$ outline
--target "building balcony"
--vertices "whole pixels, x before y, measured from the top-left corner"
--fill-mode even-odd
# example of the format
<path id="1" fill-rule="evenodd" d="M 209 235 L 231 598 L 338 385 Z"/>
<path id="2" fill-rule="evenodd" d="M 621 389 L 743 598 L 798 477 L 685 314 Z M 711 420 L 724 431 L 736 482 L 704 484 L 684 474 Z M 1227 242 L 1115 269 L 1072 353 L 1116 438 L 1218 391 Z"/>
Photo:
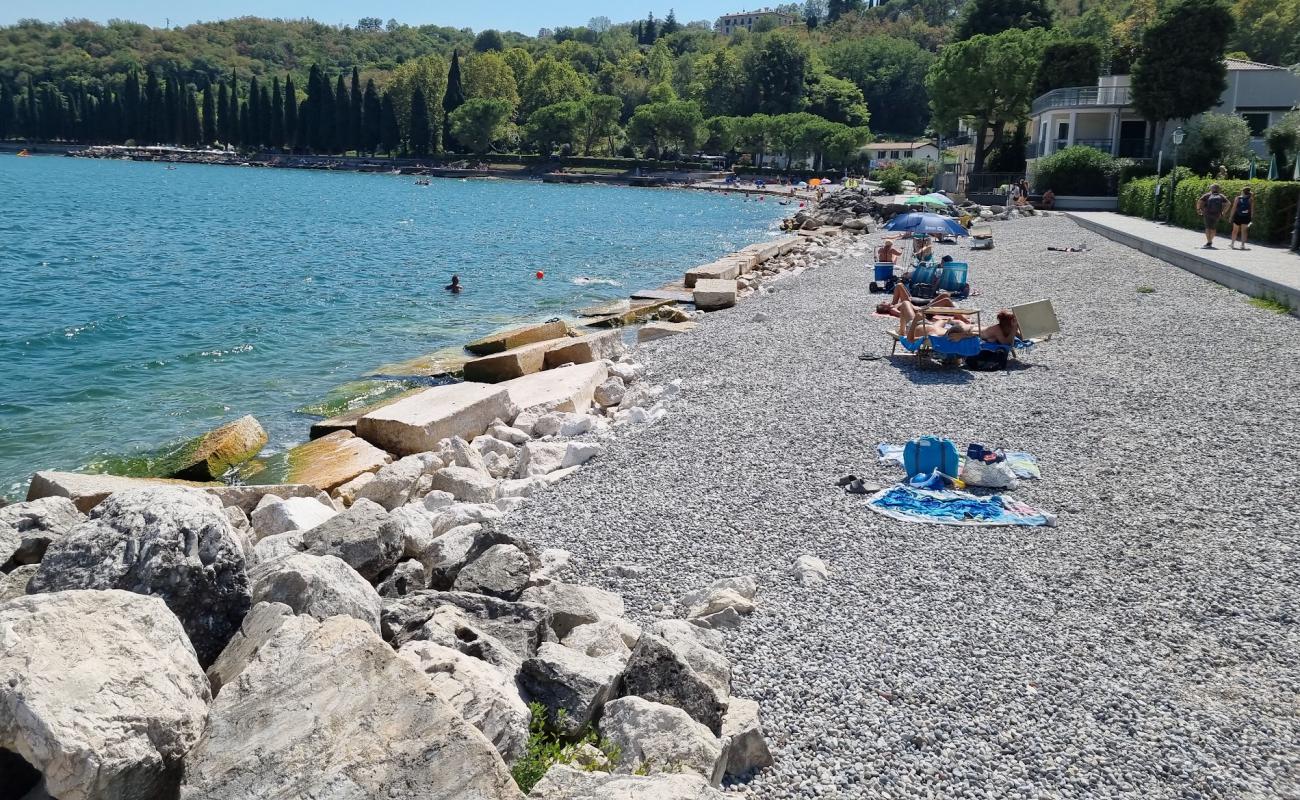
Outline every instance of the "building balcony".
<path id="1" fill-rule="evenodd" d="M 1130 87 L 1097 87 L 1075 87 L 1056 89 L 1040 96 L 1033 101 L 1030 114 L 1036 115 L 1044 111 L 1054 109 L 1084 109 L 1096 107 L 1124 107 L 1130 104 Z"/>

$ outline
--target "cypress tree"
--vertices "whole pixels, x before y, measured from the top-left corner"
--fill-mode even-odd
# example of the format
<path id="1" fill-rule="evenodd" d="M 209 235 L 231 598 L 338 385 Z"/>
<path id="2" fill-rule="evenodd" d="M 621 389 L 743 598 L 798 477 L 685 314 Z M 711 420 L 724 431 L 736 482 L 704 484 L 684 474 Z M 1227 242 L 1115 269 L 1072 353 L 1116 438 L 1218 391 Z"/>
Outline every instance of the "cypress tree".
<path id="1" fill-rule="evenodd" d="M 465 102 L 465 98 L 461 81 L 461 72 L 458 57 L 458 51 L 453 50 L 453 57 L 449 70 L 447 85 L 443 100 L 443 123 L 442 140 L 444 149 L 451 150 L 453 146 L 453 140 L 451 135 L 450 120 L 451 114 Z"/>
<path id="2" fill-rule="evenodd" d="M 337 78 L 334 95 L 335 132 L 334 143 L 335 152 L 344 153 L 353 147 L 350 141 L 351 131 L 351 101 L 342 73 Z"/>
<path id="3" fill-rule="evenodd" d="M 287 75 L 285 85 L 283 143 L 291 149 L 295 146 L 299 122 L 298 113 L 298 103 L 295 86 L 291 75 Z"/>
<path id="4" fill-rule="evenodd" d="M 432 134 L 430 127 L 429 111 L 423 89 L 417 86 L 412 96 L 410 116 L 409 149 L 415 156 L 423 156 L 429 153 Z"/>
<path id="5" fill-rule="evenodd" d="M 382 98 L 381 107 L 379 146 L 390 155 L 399 148 L 400 138 L 400 132 L 396 114 L 395 106 L 391 92 L 385 92 Z"/>
<path id="6" fill-rule="evenodd" d="M 160 138 L 167 143 L 180 143 L 182 139 L 181 133 L 183 112 L 180 93 L 174 76 L 168 75 L 164 84 L 164 120 L 163 131 Z"/>
<path id="7" fill-rule="evenodd" d="M 257 77 L 255 75 L 250 78 L 248 93 L 248 100 L 246 104 L 246 112 L 248 116 L 247 130 L 245 145 L 251 147 L 258 147 L 264 143 L 260 135 L 261 128 L 260 101 L 259 103 L 260 87 Z"/>
<path id="8" fill-rule="evenodd" d="M 363 109 L 360 142 L 360 148 L 372 154 L 376 152 L 378 144 L 382 137 L 382 114 L 381 103 L 376 89 L 373 80 L 368 80 L 363 98 Z"/>
<path id="9" fill-rule="evenodd" d="M 156 73 L 151 69 L 147 75 L 144 93 L 144 104 L 143 136 L 144 140 L 150 143 L 157 143 L 161 141 L 165 127 L 164 99 L 159 84 Z"/>
<path id="10" fill-rule="evenodd" d="M 210 82 L 203 90 L 202 125 L 202 144 L 210 145 L 217 140 L 217 131 L 215 105 Z"/>
<path id="11" fill-rule="evenodd" d="M 14 112 L 12 94 L 6 82 L 0 79 L 0 141 L 7 139 L 12 129 Z"/>
<path id="12" fill-rule="evenodd" d="M 246 148 L 253 147 L 257 143 L 253 141 L 254 133 L 252 127 L 253 121 L 249 101 L 245 101 L 240 104 L 239 113 L 239 121 L 240 141 L 242 146 Z"/>
<path id="13" fill-rule="evenodd" d="M 25 137 L 34 139 L 40 137 L 40 118 L 37 112 L 37 105 L 36 94 L 30 73 L 27 82 L 25 102 L 24 125 L 23 133 Z"/>
<path id="14" fill-rule="evenodd" d="M 186 119 L 185 144 L 193 146 L 203 144 L 203 134 L 197 98 L 193 89 L 187 89 L 185 94 L 187 107 L 185 121 Z"/>
<path id="15" fill-rule="evenodd" d="M 124 138 L 135 140 L 143 138 L 140 109 L 141 93 L 138 73 L 133 68 L 127 75 L 124 83 L 122 101 L 124 113 L 125 134 Z"/>
<path id="16" fill-rule="evenodd" d="M 349 127 L 349 140 L 352 147 L 360 154 L 363 148 L 363 136 L 362 132 L 363 122 L 363 96 L 360 85 L 358 69 L 354 66 L 352 70 L 350 94 Z"/>
<path id="17" fill-rule="evenodd" d="M 270 114 L 270 145 L 275 148 L 283 148 L 286 140 L 285 133 L 284 105 L 279 78 L 275 76 L 272 83 Z"/>
<path id="18" fill-rule="evenodd" d="M 272 119 L 272 104 L 270 92 L 264 82 L 259 89 L 258 104 L 259 138 L 263 147 L 269 146 L 272 141 L 271 133 Z"/>
<path id="19" fill-rule="evenodd" d="M 218 86 L 217 109 L 215 116 L 218 138 L 224 145 L 232 142 L 229 113 L 229 96 L 226 84 L 223 80 Z"/>
<path id="20" fill-rule="evenodd" d="M 313 64 L 309 73 L 307 88 L 307 97 L 302 107 L 303 112 L 299 121 L 301 132 L 300 140 L 313 151 L 320 153 L 323 149 L 323 142 L 326 131 L 320 111 L 323 100 L 328 94 L 328 87 L 318 65 Z"/>
<path id="21" fill-rule="evenodd" d="M 240 105 L 238 87 L 237 74 L 232 71 L 229 96 L 229 143 L 237 147 L 243 143 L 242 135 L 243 129 L 241 122 Z"/>

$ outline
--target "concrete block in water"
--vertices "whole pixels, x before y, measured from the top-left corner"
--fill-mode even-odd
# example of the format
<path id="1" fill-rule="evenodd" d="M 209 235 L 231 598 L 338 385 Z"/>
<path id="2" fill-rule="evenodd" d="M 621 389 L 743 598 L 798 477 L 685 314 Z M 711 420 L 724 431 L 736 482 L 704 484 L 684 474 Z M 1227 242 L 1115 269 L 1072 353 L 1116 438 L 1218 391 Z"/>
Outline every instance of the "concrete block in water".
<path id="1" fill-rule="evenodd" d="M 687 270 L 684 276 L 684 283 L 687 288 L 693 288 L 699 280 L 716 280 L 720 279 L 733 280 L 752 269 L 757 262 L 756 253 L 738 252 L 721 258 L 709 264 L 701 265 Z"/>
<path id="2" fill-rule="evenodd" d="M 544 368 L 550 369 L 567 364 L 584 364 L 608 358 L 612 359 L 617 357 L 622 350 L 621 331 L 614 330 L 556 341 L 553 347 L 546 352 L 544 358 Z"/>
<path id="3" fill-rule="evenodd" d="M 328 492 L 366 472 L 373 472 L 391 461 L 389 454 L 347 431 L 337 431 L 291 449 L 281 456 L 268 460 L 262 469 L 247 476 L 245 482 L 249 484 L 266 483 L 304 484 Z"/>
<path id="4" fill-rule="evenodd" d="M 178 453 L 169 460 L 168 471 L 171 477 L 201 481 L 216 480 L 232 467 L 250 459 L 257 454 L 268 441 L 267 433 L 253 416 L 248 415 L 208 432 L 184 445 Z"/>
<path id="5" fill-rule="evenodd" d="M 486 383 L 495 383 L 535 373 L 541 371 L 544 367 L 546 353 L 557 344 L 553 341 L 544 341 L 473 359 L 465 363 L 464 374 L 466 381 Z"/>
<path id="6" fill-rule="evenodd" d="M 476 355 L 489 355 L 530 344 L 563 337 L 567 334 L 567 324 L 557 321 L 519 327 L 491 334 L 466 345 L 466 349 Z"/>
<path id="7" fill-rule="evenodd" d="M 550 370 L 505 382 L 498 386 L 508 392 L 510 401 L 520 410 L 542 406 L 548 406 L 555 410 L 583 413 L 590 407 L 595 390 L 609 375 L 603 362 L 595 361 Z"/>
<path id="8" fill-rule="evenodd" d="M 357 421 L 357 435 L 372 443 L 399 456 L 434 450 L 442 439 L 458 436 L 468 441 L 481 434 L 497 419 L 510 422 L 518 412 L 508 393 L 503 387 L 470 382 L 465 382 L 426 389 L 366 414 Z"/>
<path id="9" fill-rule="evenodd" d="M 696 283 L 694 290 L 694 302 L 697 308 L 705 311 L 727 308 L 735 305 L 737 297 L 737 284 L 735 279 L 729 280 L 701 280 Z"/>
<path id="10" fill-rule="evenodd" d="M 416 388 L 379 402 L 313 423 L 310 429 L 309 438 L 316 439 L 337 431 L 342 430 L 355 434 L 358 420 L 366 414 L 378 409 L 392 404 L 418 393 L 423 390 Z"/>

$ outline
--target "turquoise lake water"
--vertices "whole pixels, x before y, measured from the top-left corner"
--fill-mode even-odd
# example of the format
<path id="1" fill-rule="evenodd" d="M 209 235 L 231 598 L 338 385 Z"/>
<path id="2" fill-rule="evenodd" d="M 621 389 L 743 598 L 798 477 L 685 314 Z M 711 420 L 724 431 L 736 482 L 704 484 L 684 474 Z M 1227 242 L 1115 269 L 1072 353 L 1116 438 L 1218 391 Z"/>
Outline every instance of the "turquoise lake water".
<path id="1" fill-rule="evenodd" d="M 0 496 L 19 497 L 34 469 L 79 469 L 188 438 L 244 414 L 255 414 L 271 435 L 270 453 L 305 440 L 312 417 L 296 412 L 380 367 L 471 340 L 502 325 L 568 315 L 580 307 L 674 280 L 683 269 L 775 234 L 782 206 L 705 193 L 499 180 L 437 180 L 421 188 L 411 177 L 187 165 L 168 170 L 157 164 L 3 155 L 0 163 Z M 456 296 L 441 289 L 458 272 L 467 290 Z"/>

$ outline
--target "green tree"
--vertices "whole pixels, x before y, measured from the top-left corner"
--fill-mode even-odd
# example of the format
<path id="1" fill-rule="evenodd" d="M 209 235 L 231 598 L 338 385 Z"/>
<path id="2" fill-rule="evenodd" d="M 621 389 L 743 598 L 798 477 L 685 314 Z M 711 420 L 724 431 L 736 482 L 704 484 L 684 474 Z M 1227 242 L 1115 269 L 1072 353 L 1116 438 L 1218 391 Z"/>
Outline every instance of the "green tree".
<path id="1" fill-rule="evenodd" d="M 229 97 L 226 84 L 222 82 L 218 84 L 217 107 L 218 111 L 214 115 L 217 121 L 218 138 L 222 143 L 232 143 L 231 123 L 229 116 Z"/>
<path id="2" fill-rule="evenodd" d="M 669 36 L 681 30 L 681 26 L 676 19 L 674 10 L 670 8 L 668 15 L 664 20 L 660 29 L 660 36 L 665 37 Z"/>
<path id="3" fill-rule="evenodd" d="M 566 143 L 572 145 L 576 138 L 583 116 L 582 104 L 577 101 L 566 101 L 541 107 L 528 116 L 523 138 L 535 147 L 542 156 L 550 156 L 558 145 Z"/>
<path id="4" fill-rule="evenodd" d="M 498 31 L 491 29 L 487 29 L 478 34 L 474 41 L 473 46 L 474 51 L 479 53 L 498 52 L 505 50 L 505 44 L 501 35 Z"/>
<path id="5" fill-rule="evenodd" d="M 828 0 L 826 8 L 826 22 L 834 22 L 849 13 L 860 11 L 863 7 L 863 0 Z"/>
<path id="6" fill-rule="evenodd" d="M 332 148 L 333 152 L 345 153 L 353 147 L 350 141 L 351 123 L 351 99 L 343 75 L 337 76 L 333 95 L 334 133 Z"/>
<path id="7" fill-rule="evenodd" d="M 432 130 L 428 105 L 422 87 L 418 85 L 413 89 L 410 114 L 409 150 L 416 156 L 429 155 L 432 144 Z"/>
<path id="8" fill-rule="evenodd" d="M 207 84 L 203 91 L 202 106 L 203 144 L 210 145 L 217 141 L 217 126 L 216 107 L 211 84 Z M 4 107 L 0 104 L 0 114 Z"/>
<path id="9" fill-rule="evenodd" d="M 970 0 L 965 7 L 955 33 L 956 41 L 965 40 L 977 35 L 993 35 L 1011 29 L 1051 28 L 1053 22 L 1052 11 L 1046 0 Z"/>
<path id="10" fill-rule="evenodd" d="M 856 127 L 866 125 L 869 119 L 868 109 L 862 92 L 853 82 L 824 73 L 815 74 L 808 85 L 805 97 L 805 107 L 807 111 L 830 121 Z"/>
<path id="11" fill-rule="evenodd" d="M 754 156 L 754 162 L 757 166 L 762 164 L 774 139 L 775 125 L 773 116 L 763 114 L 756 114 L 741 118 L 736 130 L 736 145 Z"/>
<path id="12" fill-rule="evenodd" d="M 269 143 L 274 148 L 283 148 L 286 142 L 285 125 L 284 100 L 278 75 L 273 77 L 271 95 L 270 118 Z"/>
<path id="13" fill-rule="evenodd" d="M 265 143 L 260 135 L 261 125 L 258 100 L 260 88 L 259 80 L 255 75 L 250 78 L 249 87 L 249 132 L 244 141 L 245 146 L 252 147 L 260 147 Z"/>
<path id="14" fill-rule="evenodd" d="M 462 66 L 462 75 L 465 98 L 470 99 L 497 99 L 507 102 L 510 106 L 512 115 L 521 102 L 513 70 L 499 52 L 489 51 L 466 58 Z"/>
<path id="15" fill-rule="evenodd" d="M 442 100 L 443 118 L 443 137 L 444 147 L 450 149 L 455 140 L 451 133 L 451 114 L 465 102 L 465 94 L 462 86 L 460 65 L 458 51 L 453 51 L 452 59 L 449 67 L 447 83 Z"/>
<path id="16" fill-rule="evenodd" d="M 368 80 L 363 97 L 362 106 L 362 118 L 360 146 L 365 152 L 372 153 L 377 152 L 378 146 L 382 139 L 382 112 L 381 101 L 373 80 Z"/>
<path id="17" fill-rule="evenodd" d="M 492 149 L 494 143 L 505 136 L 513 108 L 507 101 L 487 98 L 474 98 L 467 101 L 451 113 L 450 120 L 451 133 L 456 142 L 475 153 L 482 154 Z"/>
<path id="18" fill-rule="evenodd" d="M 1215 106 L 1226 87 L 1226 67 L 1223 60 L 1227 43 L 1234 30 L 1232 15 L 1219 0 L 1181 0 L 1163 11 L 1155 24 L 1145 30 L 1142 40 L 1142 47 L 1132 72 L 1132 102 L 1137 111 L 1154 123 L 1188 119 Z"/>
<path id="19" fill-rule="evenodd" d="M 392 92 L 385 92 L 381 101 L 381 118 L 379 148 L 390 155 L 400 150 L 401 146 L 401 132 Z"/>
<path id="20" fill-rule="evenodd" d="M 658 159 L 668 147 L 681 152 L 693 150 L 704 132 L 704 120 L 698 104 L 690 101 L 673 101 L 671 102 L 651 103 L 637 108 L 628 123 L 627 134 L 633 142 L 648 146 Z"/>
<path id="21" fill-rule="evenodd" d="M 420 87 L 426 99 L 444 97 L 449 66 L 447 61 L 436 55 L 426 55 L 401 64 L 392 72 L 387 91 L 393 96 L 394 110 L 403 140 L 410 138 L 410 116 L 415 88 Z M 441 132 L 441 103 L 436 103 L 428 110 L 437 117 L 430 120 L 434 133 Z"/>
<path id="22" fill-rule="evenodd" d="M 1044 50 L 1034 89 L 1036 96 L 1058 88 L 1085 86 L 1095 86 L 1101 71 L 1101 49 L 1095 42 L 1086 40 L 1068 40 L 1050 43 Z"/>
<path id="23" fill-rule="evenodd" d="M 807 45 L 785 30 L 765 35 L 757 46 L 749 48 L 744 59 L 744 71 L 747 77 L 745 110 L 754 113 L 780 114 L 795 111 L 801 106 L 810 72 L 811 57 Z"/>
<path id="24" fill-rule="evenodd" d="M 284 119 L 284 131 L 283 144 L 292 149 L 297 139 L 298 133 L 298 99 L 292 76 L 288 75 L 285 82 Z"/>
<path id="25" fill-rule="evenodd" d="M 1220 166 L 1224 166 L 1231 170 L 1244 170 L 1250 161 L 1250 133 L 1248 125 L 1242 117 L 1232 114 L 1209 113 L 1187 125 L 1187 140 L 1180 149 L 1179 162 L 1201 174 L 1209 174 Z"/>
<path id="26" fill-rule="evenodd" d="M 610 153 L 614 151 L 614 138 L 619 132 L 619 121 L 622 103 L 619 98 L 607 95 L 590 95 L 582 101 L 583 112 L 580 120 L 583 155 L 591 155 L 594 145 L 602 139 L 606 140 Z"/>
<path id="27" fill-rule="evenodd" d="M 363 97 L 358 70 L 355 65 L 352 70 L 349 97 L 349 145 L 360 153 L 362 149 Z"/>
<path id="28" fill-rule="evenodd" d="M 512 47 L 502 53 L 502 57 L 509 67 L 514 75 L 516 87 L 523 87 L 534 65 L 534 60 L 527 50 L 519 47 Z"/>
<path id="29" fill-rule="evenodd" d="M 1234 11 L 1238 24 L 1229 46 L 1233 49 L 1244 51 L 1253 59 L 1264 63 L 1289 65 L 1300 63 L 1300 0 L 1236 0 Z"/>
<path id="30" fill-rule="evenodd" d="M 568 62 L 558 61 L 549 57 L 545 57 L 535 63 L 521 90 L 522 112 L 531 115 L 531 111 L 550 105 L 563 102 L 581 100 L 590 90 L 586 81 Z"/>
<path id="31" fill-rule="evenodd" d="M 916 136 L 924 131 L 930 118 L 929 97 L 925 84 L 925 77 L 934 60 L 933 55 L 912 42 L 883 35 L 872 35 L 834 42 L 822 52 L 830 74 L 852 81 L 861 90 L 867 108 L 875 113 L 876 127 L 904 136 Z"/>
<path id="32" fill-rule="evenodd" d="M 739 126 L 743 118 L 732 116 L 715 116 L 705 120 L 705 130 L 704 141 L 701 146 L 707 153 L 714 154 L 728 153 L 734 150 L 737 143 Z"/>
<path id="33" fill-rule="evenodd" d="M 945 48 L 929 71 L 926 82 L 937 124 L 946 130 L 954 130 L 958 119 L 971 119 L 976 125 L 975 163 L 977 171 L 983 169 L 989 146 L 996 148 L 1001 144 L 1006 126 L 1026 119 L 1033 96 L 1034 81 L 1049 34 L 1041 29 L 1020 29 L 1013 28 L 992 36 L 978 35 Z"/>
<path id="34" fill-rule="evenodd" d="M 743 106 L 743 98 L 737 89 L 745 84 L 745 75 L 741 60 L 735 48 L 719 48 L 695 62 L 695 81 L 692 91 L 692 97 L 700 102 L 706 113 L 718 116 L 727 116 L 739 114 Z"/>

